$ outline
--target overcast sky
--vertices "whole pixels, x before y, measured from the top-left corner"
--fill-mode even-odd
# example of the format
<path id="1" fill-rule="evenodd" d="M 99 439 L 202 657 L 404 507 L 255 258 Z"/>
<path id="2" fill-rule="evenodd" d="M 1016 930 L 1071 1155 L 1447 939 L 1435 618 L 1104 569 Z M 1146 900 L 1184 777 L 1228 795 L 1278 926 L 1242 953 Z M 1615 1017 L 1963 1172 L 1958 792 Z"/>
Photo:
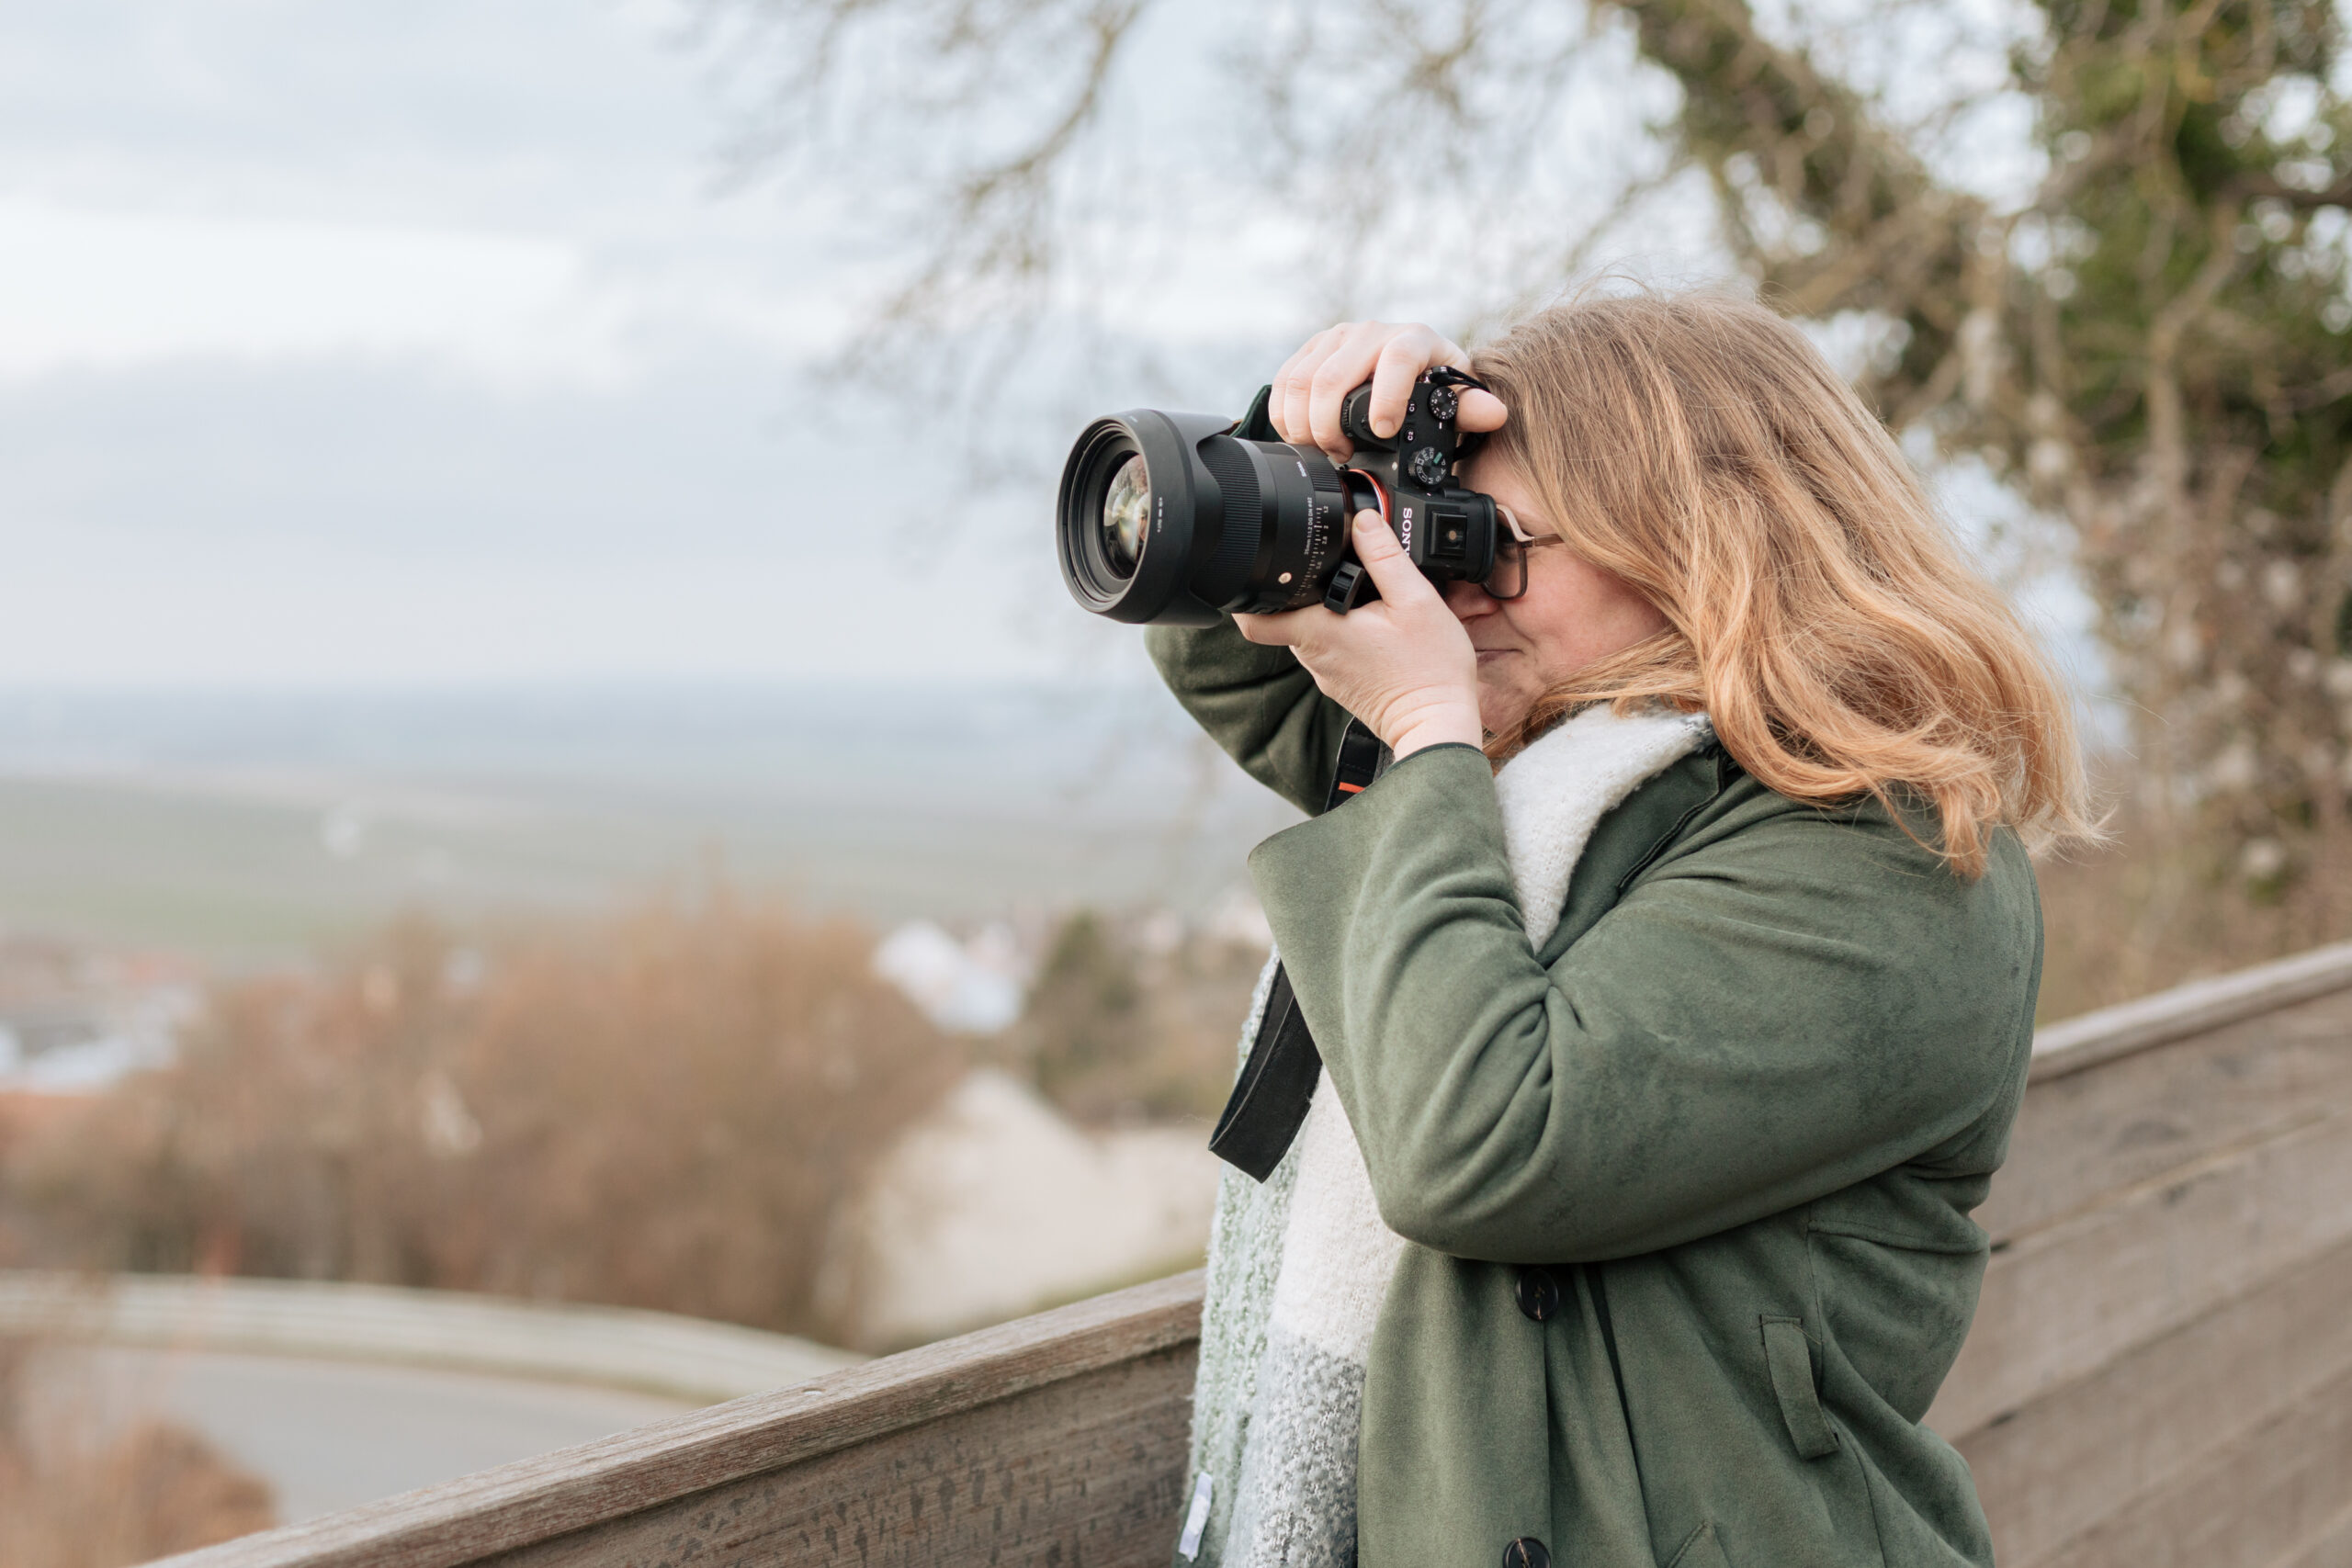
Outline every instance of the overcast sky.
<path id="1" fill-rule="evenodd" d="M 418 0 L 395 7 L 97 0 L 64 6 L 0 0 L 0 682 L 314 683 L 597 677 L 1044 672 L 1125 657 L 1133 638 L 1099 637 L 1060 597 L 1036 496 L 1003 497 L 979 523 L 909 536 L 969 505 L 939 455 L 818 424 L 806 366 L 841 341 L 876 259 L 853 250 L 816 194 L 721 189 L 707 62 L 678 43 L 675 7 L 651 0 Z"/>
<path id="2" fill-rule="evenodd" d="M 823 416 L 830 394 L 809 376 L 904 256 L 842 206 L 871 192 L 720 181 L 722 131 L 710 56 L 683 42 L 680 0 L 532 0 L 323 7 L 277 0 L 0 0 L 0 683 L 468 683 L 605 677 L 1001 676 L 1139 670 L 1137 638 L 1069 607 L 1051 560 L 1049 479 L 1077 412 L 1034 420 L 1016 457 L 1031 479 L 983 491 L 960 475 L 956 440 L 902 407 L 888 430 Z M 1115 330 L 1192 364 L 1189 400 L 1239 398 L 1309 314 L 1304 288 L 1198 207 L 1152 242 L 1118 234 L 1117 261 L 1140 249 Z M 1170 88 L 1170 74 L 1209 71 L 1214 39 L 1146 40 L 1152 93 L 1117 97 L 1120 117 L 1216 94 Z M 1156 214 L 1216 164 L 1198 128 L 1162 132 L 1146 200 Z M 1640 122 L 1595 100 L 1575 139 L 1588 162 Z M 1130 403 L 1179 394 L 1109 372 L 1084 394 Z M 1669 273 L 1702 265 L 1703 225 L 1658 255 Z M 1188 5 L 1153 25 L 1201 33 L 1216 17 Z"/>

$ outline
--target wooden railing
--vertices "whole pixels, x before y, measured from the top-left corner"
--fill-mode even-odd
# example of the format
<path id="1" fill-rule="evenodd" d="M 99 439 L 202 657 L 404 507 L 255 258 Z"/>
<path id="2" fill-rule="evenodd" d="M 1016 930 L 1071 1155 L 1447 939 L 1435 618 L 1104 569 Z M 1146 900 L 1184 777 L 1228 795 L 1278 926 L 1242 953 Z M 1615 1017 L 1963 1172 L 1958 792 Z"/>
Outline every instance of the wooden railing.
<path id="1" fill-rule="evenodd" d="M 1969 1458 L 2007 1568 L 2315 1568 L 2352 1562 L 2352 944 L 2182 988 L 2043 1031 L 2009 1158 L 1981 1216 L 1996 1246 L 1973 1331 L 1928 1420 Z M 350 1511 L 173 1559 L 179 1568 L 605 1568 L 661 1564 L 1046 1565 L 1087 1568 L 1164 1564 L 1179 1523 L 1201 1285 L 1191 1273 Z"/>

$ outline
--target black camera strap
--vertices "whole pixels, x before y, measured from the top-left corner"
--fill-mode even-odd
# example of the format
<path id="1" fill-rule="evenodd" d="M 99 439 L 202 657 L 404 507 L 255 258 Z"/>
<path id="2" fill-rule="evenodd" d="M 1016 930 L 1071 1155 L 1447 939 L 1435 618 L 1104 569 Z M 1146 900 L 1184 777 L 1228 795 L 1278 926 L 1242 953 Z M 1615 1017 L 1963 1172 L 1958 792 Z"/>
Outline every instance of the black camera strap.
<path id="1" fill-rule="evenodd" d="M 1270 1177 L 1295 1139 L 1306 1116 L 1321 1069 L 1319 1052 L 1299 1009 L 1285 969 L 1278 964 L 1251 1050 L 1209 1141 L 1209 1151 L 1261 1182 Z M 1351 717 L 1342 735 L 1335 775 L 1324 809 L 1330 811 L 1366 788 L 1385 770 L 1390 754 L 1363 721 Z"/>
<path id="2" fill-rule="evenodd" d="M 1323 808 L 1326 814 L 1365 788 L 1385 771 L 1389 759 L 1385 746 L 1363 722 L 1351 716 L 1342 734 L 1333 782 Z"/>
<path id="3" fill-rule="evenodd" d="M 1228 432 L 1237 438 L 1254 441 L 1274 442 L 1282 439 L 1271 422 L 1270 410 L 1272 385 L 1268 384 L 1261 389 L 1244 416 Z"/>

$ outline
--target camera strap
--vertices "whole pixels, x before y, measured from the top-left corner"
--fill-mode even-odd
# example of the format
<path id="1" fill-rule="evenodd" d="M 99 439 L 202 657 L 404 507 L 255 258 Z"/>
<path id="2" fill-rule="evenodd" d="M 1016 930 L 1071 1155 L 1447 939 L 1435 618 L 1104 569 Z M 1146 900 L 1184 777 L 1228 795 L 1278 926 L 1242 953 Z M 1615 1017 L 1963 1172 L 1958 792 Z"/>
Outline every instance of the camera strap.
<path id="1" fill-rule="evenodd" d="M 1341 738 L 1335 776 L 1323 810 L 1328 813 L 1367 787 L 1385 770 L 1389 759 L 1385 746 L 1362 720 L 1351 717 Z"/>
<path id="2" fill-rule="evenodd" d="M 1276 1168 L 1305 1122 L 1321 1070 L 1319 1053 L 1298 1006 L 1285 969 L 1278 964 L 1250 1052 L 1208 1143 L 1209 1151 L 1262 1183 Z M 1385 771 L 1390 759 L 1386 748 L 1362 721 L 1351 716 L 1342 735 L 1335 774 L 1324 810 L 1333 810 L 1366 788 Z"/>
<path id="3" fill-rule="evenodd" d="M 1245 414 L 1231 429 L 1229 434 L 1239 439 L 1270 442 L 1279 441 L 1281 437 L 1272 423 L 1270 413 L 1272 385 L 1268 384 L 1261 389 Z"/>

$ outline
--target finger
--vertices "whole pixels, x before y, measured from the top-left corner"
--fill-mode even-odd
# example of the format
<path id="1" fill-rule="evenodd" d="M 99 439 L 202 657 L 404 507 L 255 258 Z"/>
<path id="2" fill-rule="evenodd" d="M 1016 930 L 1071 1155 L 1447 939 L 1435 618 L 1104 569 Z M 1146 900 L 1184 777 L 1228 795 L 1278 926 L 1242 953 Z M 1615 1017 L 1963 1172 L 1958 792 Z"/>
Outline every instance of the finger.
<path id="1" fill-rule="evenodd" d="M 1509 417 L 1508 408 L 1498 397 L 1487 391 L 1473 389 L 1463 392 L 1459 404 L 1458 423 L 1463 431 L 1477 433 L 1489 432 L 1501 428 Z"/>
<path id="2" fill-rule="evenodd" d="M 1347 394 L 1368 378 L 1389 335 L 1397 330 L 1385 322 L 1358 323 L 1321 363 L 1314 374 L 1307 417 L 1314 442 L 1336 459 L 1342 460 L 1352 454 L 1352 445 L 1340 427 L 1340 410 Z"/>
<path id="3" fill-rule="evenodd" d="M 1368 509 L 1356 513 L 1352 539 L 1356 554 L 1377 588 L 1384 602 L 1399 608 L 1417 599 L 1436 599 L 1436 590 L 1411 561 L 1394 533 L 1376 513 Z"/>
<path id="4" fill-rule="evenodd" d="M 1290 352 L 1291 355 L 1275 373 L 1275 381 L 1265 395 L 1265 416 L 1283 440 L 1289 440 L 1291 434 L 1285 427 L 1283 402 L 1291 394 L 1291 380 L 1298 372 L 1298 363 L 1315 344 L 1315 339 L 1308 339 Z"/>
<path id="5" fill-rule="evenodd" d="M 1269 397 L 1269 417 L 1281 439 L 1289 439 L 1285 404 L 1301 363 L 1312 350 L 1317 338 L 1311 338 L 1285 359 L 1272 378 Z"/>
<path id="6" fill-rule="evenodd" d="M 1331 613 L 1316 605 L 1302 610 L 1272 615 L 1236 614 L 1233 618 L 1236 626 L 1247 641 L 1265 646 L 1296 646 L 1306 629 L 1301 623 L 1302 618 L 1319 612 L 1327 615 Z"/>
<path id="7" fill-rule="evenodd" d="M 1425 326 L 1410 327 L 1390 338 L 1380 351 L 1372 374 L 1373 389 L 1368 412 L 1374 431 L 1384 437 L 1393 436 L 1401 425 L 1416 378 L 1433 364 L 1453 363 L 1441 353 L 1453 348 Z"/>
<path id="8" fill-rule="evenodd" d="M 1291 356 L 1278 375 L 1269 409 L 1283 441 L 1304 444 L 1311 439 L 1308 409 L 1313 375 L 1349 330 L 1349 323 L 1342 323 L 1317 333 Z"/>

